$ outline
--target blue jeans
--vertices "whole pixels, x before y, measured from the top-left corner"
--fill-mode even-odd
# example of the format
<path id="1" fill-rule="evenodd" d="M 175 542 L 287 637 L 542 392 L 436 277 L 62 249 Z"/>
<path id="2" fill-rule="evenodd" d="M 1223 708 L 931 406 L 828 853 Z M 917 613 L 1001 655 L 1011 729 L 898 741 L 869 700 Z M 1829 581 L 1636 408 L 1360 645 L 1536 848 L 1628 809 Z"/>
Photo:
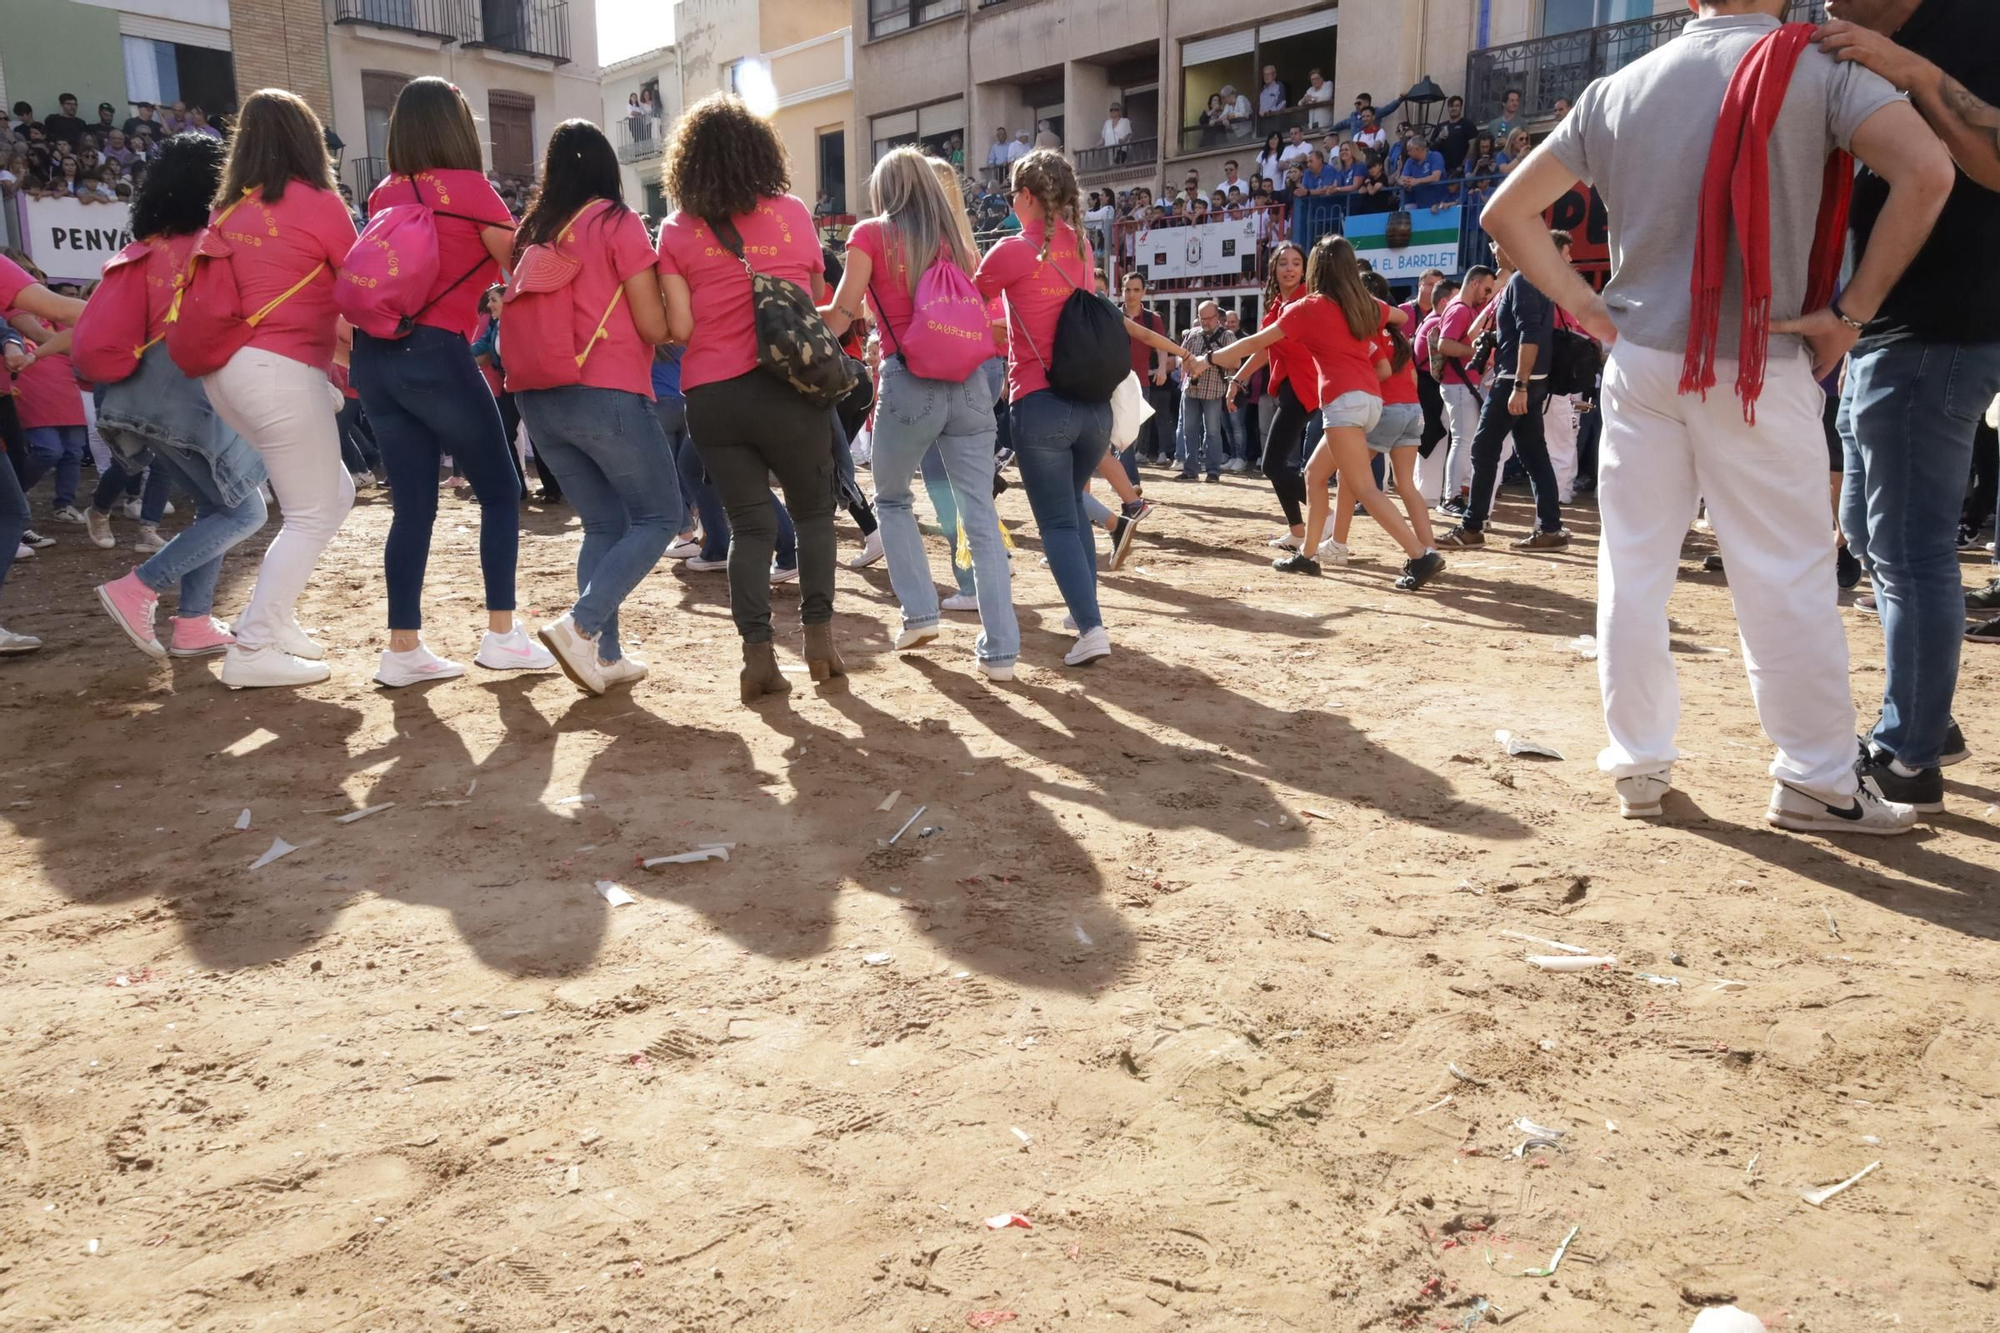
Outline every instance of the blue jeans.
<path id="1" fill-rule="evenodd" d="M 30 489 L 41 476 L 52 470 L 55 475 L 53 505 L 58 508 L 74 504 L 80 484 L 81 462 L 87 448 L 87 433 L 84 425 L 67 426 L 29 427 L 24 430 L 30 458 L 30 478 L 23 485 Z"/>
<path id="2" fill-rule="evenodd" d="M 177 483 L 194 498 L 196 519 L 134 571 L 139 580 L 158 595 L 180 586 L 176 615 L 185 618 L 210 615 L 224 554 L 263 527 L 268 515 L 261 489 L 251 488 L 234 506 L 225 503 L 207 461 L 199 454 L 155 445 L 151 474 Z"/>
<path id="3" fill-rule="evenodd" d="M 392 491 L 393 516 L 384 550 L 390 630 L 421 629 L 421 597 L 438 503 L 438 470 L 447 452 L 468 481 L 481 508 L 480 558 L 488 611 L 515 610 L 520 484 L 497 405 L 463 338 L 441 329 L 418 324 L 405 339 L 389 340 L 356 333 L 351 373 L 379 447 Z"/>
<path id="4" fill-rule="evenodd" d="M 1182 475 L 1217 474 L 1226 452 L 1226 443 L 1223 433 L 1223 399 L 1200 399 L 1184 393 L 1181 402 L 1178 458 Z"/>
<path id="5" fill-rule="evenodd" d="M 1894 338 L 1863 340 L 1851 353 L 1838 423 L 1847 457 L 1841 500 L 1842 527 L 1853 553 L 1869 564 L 1886 647 L 1887 668 L 1882 714 L 1872 739 L 1910 768 L 1935 767 L 1946 735 L 1958 676 L 1965 607 L 1955 535 L 1970 471 L 1976 421 L 2000 388 L 2000 344 L 1960 345 Z"/>
<path id="6" fill-rule="evenodd" d="M 123 462 L 114 454 L 110 464 L 100 476 L 92 498 L 92 507 L 100 513 L 108 513 L 112 504 L 121 492 L 141 498 L 140 523 L 157 524 L 163 516 L 174 474 L 157 466 L 150 467 L 143 474 L 134 474 L 127 471 Z M 141 475 L 144 479 L 141 491 Z"/>
<path id="7" fill-rule="evenodd" d="M 920 464 L 919 471 L 941 529 L 955 546 L 958 511 L 945 465 L 937 447 L 933 445 L 925 454 Z M 973 571 L 958 564 L 955 556 L 950 563 L 959 595 L 976 596 Z"/>
<path id="8" fill-rule="evenodd" d="M 0 461 L 0 587 L 4 587 L 5 580 L 14 561 L 23 535 L 30 527 L 32 515 L 27 499 L 11 462 L 11 454 L 9 460 Z"/>
<path id="9" fill-rule="evenodd" d="M 886 358 L 881 367 L 873 442 L 873 466 L 881 533 L 891 581 L 902 607 L 905 630 L 936 626 L 940 606 L 913 506 L 912 481 L 925 455 L 935 449 L 943 463 L 971 555 L 983 630 L 975 648 L 980 661 L 1009 666 L 1019 657 L 1019 631 L 1011 600 L 1011 577 L 992 496 L 996 423 L 992 405 L 994 385 L 984 365 L 961 384 L 918 377 L 895 358 Z M 949 543 L 956 545 L 956 523 L 945 532 Z"/>
<path id="10" fill-rule="evenodd" d="M 1055 579 L 1080 635 L 1103 625 L 1098 603 L 1094 529 L 1085 512 L 1086 489 L 1108 447 L 1111 418 L 1110 404 L 1086 404 L 1064 399 L 1049 390 L 1040 390 L 1012 403 L 1012 433 L 1022 480 Z"/>
<path id="11" fill-rule="evenodd" d="M 617 636 L 617 610 L 626 596 L 650 573 L 676 534 L 683 510 L 672 451 L 648 400 L 634 393 L 585 385 L 516 393 L 516 405 L 535 442 L 582 522 L 584 534 L 576 565 L 580 596 L 571 611 L 575 624 L 585 636 L 600 635 L 598 653 L 601 661 L 615 662 L 622 656 Z"/>

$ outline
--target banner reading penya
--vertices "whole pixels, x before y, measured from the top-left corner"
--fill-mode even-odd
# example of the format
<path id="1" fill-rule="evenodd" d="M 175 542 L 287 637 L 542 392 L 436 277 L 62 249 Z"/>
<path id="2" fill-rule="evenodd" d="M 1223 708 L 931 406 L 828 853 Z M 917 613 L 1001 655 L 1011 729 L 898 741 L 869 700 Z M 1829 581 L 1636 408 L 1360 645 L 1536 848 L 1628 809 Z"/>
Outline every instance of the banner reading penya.
<path id="1" fill-rule="evenodd" d="M 23 247 L 29 258 L 54 282 L 95 282 L 105 264 L 132 240 L 129 229 L 129 205 L 123 202 L 86 204 L 73 198 L 31 198 L 24 194 L 17 196 Z"/>

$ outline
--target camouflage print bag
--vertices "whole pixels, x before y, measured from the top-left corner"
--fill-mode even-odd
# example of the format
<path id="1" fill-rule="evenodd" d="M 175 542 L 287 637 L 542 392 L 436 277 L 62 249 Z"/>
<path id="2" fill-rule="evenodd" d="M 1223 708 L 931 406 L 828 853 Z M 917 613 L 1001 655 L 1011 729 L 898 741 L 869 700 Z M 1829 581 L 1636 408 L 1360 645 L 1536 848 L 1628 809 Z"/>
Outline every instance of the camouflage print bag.
<path id="1" fill-rule="evenodd" d="M 717 235 L 744 266 L 750 282 L 759 365 L 818 408 L 835 408 L 856 386 L 855 362 L 848 358 L 818 312 L 807 291 L 787 279 L 759 273 L 748 262 L 740 235 L 731 221 L 725 220 L 713 226 Z"/>

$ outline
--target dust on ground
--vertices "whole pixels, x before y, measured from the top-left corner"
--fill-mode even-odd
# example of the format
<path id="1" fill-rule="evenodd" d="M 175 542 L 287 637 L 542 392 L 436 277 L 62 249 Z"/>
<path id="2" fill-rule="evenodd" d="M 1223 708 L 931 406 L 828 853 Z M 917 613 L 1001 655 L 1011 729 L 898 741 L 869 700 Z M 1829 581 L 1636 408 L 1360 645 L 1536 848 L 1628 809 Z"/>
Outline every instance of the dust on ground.
<path id="1" fill-rule="evenodd" d="M 921 658 L 895 658 L 887 571 L 841 571 L 838 627 L 852 688 L 740 708 L 724 577 L 663 565 L 625 608 L 624 637 L 654 668 L 639 688 L 589 700 L 556 674 L 376 690 L 386 501 L 365 499 L 331 550 L 301 615 L 332 647 L 333 680 L 303 692 L 225 692 L 210 662 L 150 664 L 115 634 L 87 592 L 132 559 L 66 539 L 9 581 L 5 622 L 52 645 L 0 669 L 8 786 L 0 951 L 0 1327 L 223 1333 L 362 1330 L 1464 1329 L 1490 1306 L 1514 1329 L 1684 1329 L 1698 1306 L 1730 1299 L 1790 1331 L 2000 1327 L 1993 1123 L 1999 1100 L 2000 654 L 1968 645 L 1958 713 L 1976 756 L 1949 772 L 1948 813 L 1911 838 L 1833 842 L 1765 828 L 1768 749 L 1752 715 L 1723 577 L 1686 565 L 1673 607 L 1687 755 L 1664 823 L 1623 822 L 1592 758 L 1602 740 L 1594 668 L 1573 641 L 1593 631 L 1595 510 L 1579 505 L 1568 553 L 1466 552 L 1426 596 L 1391 591 L 1393 548 L 1360 520 L 1354 566 L 1313 582 L 1268 571 L 1274 502 L 1255 478 L 1170 488 L 1129 569 L 1102 580 L 1117 653 L 1091 670 L 1062 670 L 1062 610 L 1016 489 L 1022 677 L 992 686 L 972 671 L 970 615 Z M 469 659 L 479 618 L 476 509 L 446 500 L 432 563 L 429 642 Z M 564 606 L 579 529 L 563 508 L 524 516 L 524 617 Z M 1618 956 L 1615 970 L 1536 972 L 1512 931 Z M 1883 675 L 1878 626 L 1849 612 L 1856 696 L 1871 717 Z M 781 660 L 797 667 L 796 588 L 779 589 Z M 1506 757 L 1497 727 L 1550 743 L 1566 760 Z M 1882 1167 L 1820 1210 L 1799 1197 L 1879 1160 Z M 729 861 L 636 867 L 707 843 L 734 843 Z M 218 606 L 240 607 L 253 563 L 235 555 Z M 1510 495 L 1498 527 L 1516 535 L 1528 511 Z M 612 907 L 595 881 L 619 882 L 637 902 Z M 300 849 L 253 872 L 276 837 Z"/>

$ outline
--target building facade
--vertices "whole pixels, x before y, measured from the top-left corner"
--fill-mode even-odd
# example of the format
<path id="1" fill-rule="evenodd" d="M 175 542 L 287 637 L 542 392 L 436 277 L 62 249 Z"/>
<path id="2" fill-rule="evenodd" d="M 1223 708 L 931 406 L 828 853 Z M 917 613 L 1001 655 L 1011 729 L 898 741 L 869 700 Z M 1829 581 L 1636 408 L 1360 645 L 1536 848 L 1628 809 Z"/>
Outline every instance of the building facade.
<path id="1" fill-rule="evenodd" d="M 234 110 L 244 92 L 264 85 L 250 80 L 275 67 L 266 57 L 262 42 L 253 41 L 250 53 L 241 49 L 246 29 L 283 25 L 285 12 L 303 5 L 312 12 L 302 52 L 302 76 L 310 83 L 313 51 L 318 49 L 317 84 L 322 93 L 327 83 L 323 47 L 318 37 L 320 0 L 183 0 L 0 0 L 0 103 L 27 101 L 40 116 L 56 111 L 60 94 L 73 93 L 79 100 L 81 117 L 91 121 L 100 102 L 111 102 L 118 124 L 133 115 L 133 104 L 142 99 L 169 106 L 178 101 L 218 114 Z"/>
<path id="2" fill-rule="evenodd" d="M 521 196 L 533 181 L 542 148 L 555 125 L 574 116 L 600 121 L 604 111 L 597 74 L 596 0 L 324 0 L 323 26 L 330 77 L 331 125 L 344 144 L 340 176 L 362 199 L 386 172 L 386 126 L 398 92 L 410 79 L 433 74 L 459 86 L 480 121 L 488 171 Z"/>
<path id="3" fill-rule="evenodd" d="M 855 202 L 848 172 L 854 138 L 854 53 L 848 0 L 677 0 L 674 25 L 683 107 L 717 91 L 735 92 L 772 121 L 791 158 L 793 193 L 826 213 L 846 214 Z"/>
<path id="4" fill-rule="evenodd" d="M 617 151 L 626 203 L 655 220 L 669 212 L 660 182 L 660 162 L 665 139 L 680 111 L 680 89 L 676 47 L 666 45 L 600 69 L 601 124 Z"/>

